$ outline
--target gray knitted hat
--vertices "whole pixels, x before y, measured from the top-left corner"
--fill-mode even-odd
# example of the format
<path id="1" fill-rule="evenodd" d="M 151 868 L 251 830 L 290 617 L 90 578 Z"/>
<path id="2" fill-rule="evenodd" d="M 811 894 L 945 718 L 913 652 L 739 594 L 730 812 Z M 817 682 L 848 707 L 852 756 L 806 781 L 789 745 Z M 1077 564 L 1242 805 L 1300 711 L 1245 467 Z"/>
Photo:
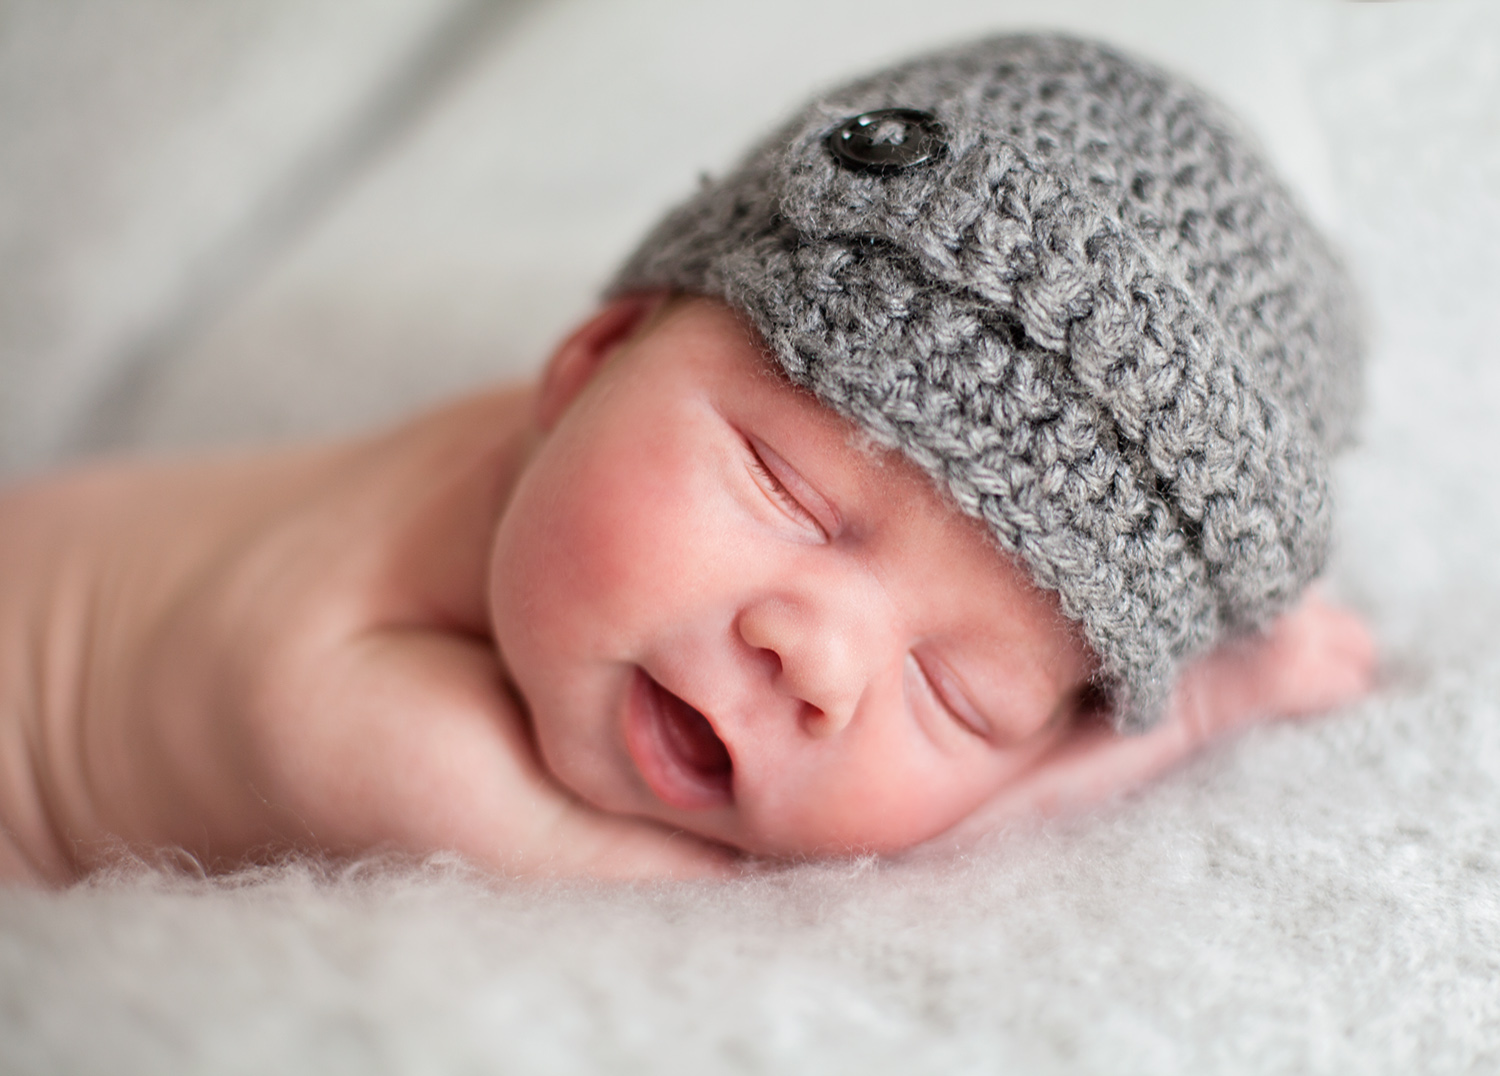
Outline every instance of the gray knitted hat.
<path id="1" fill-rule="evenodd" d="M 1163 714 L 1179 666 L 1229 634 L 1254 630 L 1291 605 L 1325 562 L 1329 538 L 1328 455 L 1347 441 L 1357 397 L 1359 344 L 1352 293 L 1334 257 L 1235 123 L 1199 90 L 1110 48 L 1065 36 L 1004 36 L 928 56 L 824 94 L 722 179 L 708 183 L 650 234 L 613 283 L 611 293 L 663 288 L 723 298 L 749 316 L 788 377 L 925 469 L 964 511 L 985 521 L 1002 547 L 1022 558 L 1037 584 L 1056 591 L 1098 655 L 1120 729 L 1147 728 Z"/>

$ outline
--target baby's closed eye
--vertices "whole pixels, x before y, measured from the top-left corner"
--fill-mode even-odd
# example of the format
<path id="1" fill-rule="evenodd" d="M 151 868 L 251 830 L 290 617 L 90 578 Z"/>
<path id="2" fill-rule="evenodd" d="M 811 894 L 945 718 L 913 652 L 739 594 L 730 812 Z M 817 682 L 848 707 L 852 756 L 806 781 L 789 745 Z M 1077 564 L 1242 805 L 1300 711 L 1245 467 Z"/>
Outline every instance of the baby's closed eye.
<path id="1" fill-rule="evenodd" d="M 954 675 L 940 662 L 929 656 L 926 660 L 912 652 L 907 659 L 909 680 L 915 680 L 919 686 L 958 727 L 981 739 L 988 740 L 992 737 L 993 729 L 990 723 L 979 711 Z"/>
<path id="2" fill-rule="evenodd" d="M 825 541 L 838 529 L 838 515 L 829 502 L 823 497 L 782 457 L 757 437 L 747 434 L 745 439 L 748 450 L 749 468 L 769 498 L 794 521 L 818 533 Z"/>

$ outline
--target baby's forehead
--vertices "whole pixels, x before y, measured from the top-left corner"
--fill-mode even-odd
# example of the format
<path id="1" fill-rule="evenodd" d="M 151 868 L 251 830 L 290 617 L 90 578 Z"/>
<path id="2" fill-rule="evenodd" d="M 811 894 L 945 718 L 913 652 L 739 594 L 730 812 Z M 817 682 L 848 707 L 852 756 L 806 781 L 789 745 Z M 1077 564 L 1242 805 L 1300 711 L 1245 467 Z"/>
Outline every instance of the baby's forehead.
<path id="1" fill-rule="evenodd" d="M 873 490 L 907 491 L 914 511 L 919 501 L 924 516 L 951 521 L 985 535 L 999 555 L 1002 549 L 979 523 L 976 511 L 966 511 L 947 488 L 919 467 L 892 437 L 883 437 L 878 429 L 855 421 L 811 388 L 793 381 L 758 328 L 747 316 L 719 298 L 680 293 L 667 297 L 645 332 L 659 327 L 670 333 L 679 329 L 667 347 L 690 351 L 693 364 L 727 380 L 736 417 L 743 419 L 746 411 L 767 422 L 811 468 L 837 463 Z"/>
<path id="2" fill-rule="evenodd" d="M 874 468 L 904 469 L 906 461 L 894 439 L 882 439 L 879 432 L 850 419 L 832 402 L 821 398 L 814 389 L 793 381 L 767 340 L 749 317 L 720 298 L 675 292 L 664 299 L 660 307 L 641 331 L 643 336 L 670 325 L 673 330 L 688 322 L 688 331 L 675 333 L 667 348 L 689 350 L 693 364 L 731 380 L 734 391 L 748 390 L 756 398 L 780 403 L 784 422 L 825 446 L 835 445 L 862 457 Z"/>
<path id="3" fill-rule="evenodd" d="M 879 429 L 854 421 L 810 388 L 792 381 L 751 320 L 719 299 L 684 294 L 671 297 L 663 306 L 662 320 L 677 319 L 691 322 L 691 330 L 679 343 L 692 349 L 706 335 L 726 346 L 695 351 L 694 360 L 725 375 L 730 383 L 729 416 L 735 422 L 756 422 L 755 437 L 775 440 L 771 447 L 809 480 L 827 483 L 830 494 L 841 494 L 868 507 L 899 507 L 902 518 L 935 540 L 940 530 L 978 539 L 997 562 L 1011 563 L 1013 559 L 981 521 L 978 507 L 962 505 L 947 486 L 926 471 L 894 437 L 883 438 Z"/>

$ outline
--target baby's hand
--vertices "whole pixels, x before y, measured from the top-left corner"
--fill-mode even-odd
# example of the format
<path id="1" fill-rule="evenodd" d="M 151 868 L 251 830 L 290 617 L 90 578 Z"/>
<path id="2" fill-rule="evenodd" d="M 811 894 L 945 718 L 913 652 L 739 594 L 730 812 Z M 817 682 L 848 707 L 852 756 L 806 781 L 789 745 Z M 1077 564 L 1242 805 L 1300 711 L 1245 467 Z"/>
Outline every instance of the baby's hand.
<path id="1" fill-rule="evenodd" d="M 190 464 L 114 466 L 33 485 L 0 497 L 0 765 L 0 876 L 66 881 L 108 861 L 123 848 L 152 857 L 178 849 L 215 871 L 301 849 L 350 856 L 378 850 L 417 855 L 448 849 L 503 872 L 623 876 L 694 875 L 728 870 L 728 852 L 645 822 L 601 814 L 564 792 L 542 768 L 489 636 L 484 594 L 489 545 L 520 434 L 524 398 L 515 394 L 475 398 L 374 439 L 336 447 Z"/>

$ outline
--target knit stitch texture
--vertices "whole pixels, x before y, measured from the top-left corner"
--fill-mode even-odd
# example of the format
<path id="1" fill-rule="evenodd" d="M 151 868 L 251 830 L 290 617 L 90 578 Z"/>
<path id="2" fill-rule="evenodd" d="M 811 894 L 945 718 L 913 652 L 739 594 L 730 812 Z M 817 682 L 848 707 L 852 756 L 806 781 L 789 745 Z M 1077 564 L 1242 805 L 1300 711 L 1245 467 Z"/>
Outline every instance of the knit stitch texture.
<path id="1" fill-rule="evenodd" d="M 1003 549 L 1021 558 L 1037 584 L 1055 591 L 1096 652 L 1119 729 L 1146 729 L 1162 716 L 1180 665 L 1229 635 L 1257 630 L 1294 602 L 1326 562 L 1330 527 L 1328 456 L 1350 440 L 1361 350 L 1353 293 L 1334 256 L 1243 133 L 1221 108 L 1183 81 L 1100 44 L 1056 35 L 1003 36 L 925 57 L 824 94 L 754 151 L 732 174 L 706 185 L 654 229 L 615 280 L 611 293 L 663 288 L 723 298 L 749 316 L 787 377 L 924 468 L 965 512 L 985 521 Z M 842 165 L 826 141 L 850 117 L 887 107 L 926 110 L 943 125 L 947 150 L 931 161 L 885 174 Z"/>

